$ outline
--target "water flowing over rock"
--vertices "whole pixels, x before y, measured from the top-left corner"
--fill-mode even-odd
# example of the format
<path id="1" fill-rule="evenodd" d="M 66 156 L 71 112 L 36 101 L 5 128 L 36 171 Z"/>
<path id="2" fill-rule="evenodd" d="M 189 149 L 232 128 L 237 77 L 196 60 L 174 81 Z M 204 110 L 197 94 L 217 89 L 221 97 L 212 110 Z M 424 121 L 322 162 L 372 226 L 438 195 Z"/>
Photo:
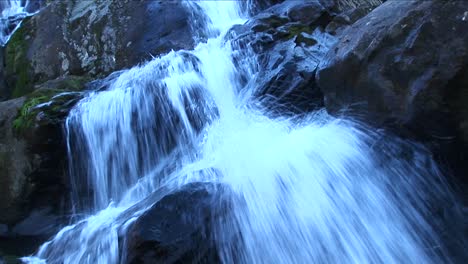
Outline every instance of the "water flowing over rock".
<path id="1" fill-rule="evenodd" d="M 289 1 L 273 6 L 249 21 L 248 10 L 242 10 L 236 1 L 183 1 L 183 8 L 190 11 L 195 39 L 199 42 L 193 49 L 173 51 L 127 70 L 119 72 L 103 81 L 105 88 L 87 94 L 69 113 L 66 122 L 74 218 L 72 224 L 62 229 L 32 256 L 21 258 L 28 263 L 139 263 L 143 262 L 248 263 L 379 263 L 383 262 L 440 263 L 454 260 L 441 233 L 456 234 L 457 230 L 449 230 L 444 213 L 454 222 L 462 217 L 445 208 L 458 206 L 430 154 L 424 147 L 349 119 L 332 117 L 323 111 L 303 113 L 315 107 L 304 110 L 298 115 L 277 111 L 278 101 L 265 102 L 260 94 L 275 84 L 266 84 L 257 74 L 272 71 L 282 63 L 276 52 L 269 53 L 241 40 L 242 33 L 261 32 L 286 38 L 271 48 L 286 57 L 295 55 L 288 49 L 299 47 L 306 54 L 290 64 L 293 71 L 312 65 L 307 76 L 293 75 L 305 82 L 313 80 L 315 69 L 328 48 L 346 29 L 341 28 L 368 12 L 352 5 L 358 1 L 337 1 L 354 7 L 357 13 L 336 13 L 350 11 L 342 5 L 334 8 L 319 1 L 300 3 Z M 284 84 L 270 92 L 289 92 L 287 84 L 300 90 L 293 80 L 284 80 Z M 279 82 L 290 74 L 277 72 Z M 213 201 L 221 204 L 219 213 Z M 307 26 L 298 29 L 299 21 Z"/>
<path id="2" fill-rule="evenodd" d="M 335 113 L 343 110 L 360 115 L 365 114 L 369 120 L 394 127 L 398 130 L 403 126 L 409 129 L 417 138 L 430 144 L 443 164 L 447 165 L 451 173 L 455 173 L 462 182 L 467 183 L 466 154 L 468 150 L 467 108 L 468 66 L 468 1 L 388 1 L 367 16 L 357 22 L 345 31 L 320 65 L 317 75 L 321 89 L 324 93 L 327 110 Z"/>
<path id="3" fill-rule="evenodd" d="M 369 12 L 381 3 L 380 1 L 315 1 L 287 1 L 274 5 L 251 18 L 246 24 L 234 27 L 231 33 L 234 43 L 239 49 L 244 50 L 249 48 L 259 57 L 255 75 L 257 86 L 255 91 L 256 97 L 261 97 L 263 102 L 269 109 L 280 108 L 276 110 L 281 113 L 287 112 L 298 113 L 309 112 L 323 106 L 323 96 L 315 81 L 315 73 L 318 65 L 335 41 L 339 32 Z M 245 63 L 246 53 L 239 52 L 234 60 L 239 64 Z M 243 78 L 248 79 L 252 73 L 244 73 Z"/>
<path id="4" fill-rule="evenodd" d="M 22 20 L 26 17 L 32 15 L 45 5 L 43 0 L 5 0 L 0 2 L 0 11 L 1 15 L 0 24 L 0 45 L 3 46 L 7 43 L 11 35 L 19 26 Z"/>
<path id="5" fill-rule="evenodd" d="M 435 151 L 437 162 L 445 154 L 433 146 L 446 141 L 447 150 L 461 164 L 466 151 L 463 139 L 464 105 L 466 35 L 455 36 L 453 32 L 463 32 L 465 3 L 437 1 L 331 0 L 290 1 L 272 0 L 226 1 L 71 1 L 51 1 L 34 16 L 25 18 L 4 49 L 0 93 L 0 127 L 0 262 L 20 262 L 35 264 L 101 263 L 465 263 L 466 214 L 445 179 L 452 174 L 440 171 L 428 148 L 410 139 L 422 140 Z M 346 112 L 341 109 L 364 99 L 369 101 L 365 107 Z M 455 140 L 443 133 L 457 133 Z M 409 131 L 412 137 L 398 138 Z"/>
<path id="6" fill-rule="evenodd" d="M 166 196 L 154 205 L 135 221 L 130 228 L 123 244 L 128 246 L 125 250 L 127 257 L 125 263 L 220 263 L 216 245 L 213 240 L 214 225 L 213 221 L 227 216 L 228 202 L 225 187 L 207 183 L 193 183 L 183 187 L 179 190 Z"/>

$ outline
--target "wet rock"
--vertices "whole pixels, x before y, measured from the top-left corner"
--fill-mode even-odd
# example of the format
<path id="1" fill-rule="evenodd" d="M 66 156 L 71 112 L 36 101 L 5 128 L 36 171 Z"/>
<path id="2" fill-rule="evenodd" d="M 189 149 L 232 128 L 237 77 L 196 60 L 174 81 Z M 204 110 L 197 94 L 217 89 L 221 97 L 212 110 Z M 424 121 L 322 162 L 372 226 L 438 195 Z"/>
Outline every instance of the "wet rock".
<path id="1" fill-rule="evenodd" d="M 230 33 L 238 50 L 242 51 L 235 60 L 239 64 L 248 63 L 247 58 L 258 55 L 259 67 L 259 72 L 253 81 L 259 86 L 255 96 L 262 101 L 262 105 L 271 111 L 298 113 L 309 112 L 323 106 L 323 96 L 315 81 L 315 72 L 320 62 L 325 56 L 331 46 L 335 44 L 337 35 L 341 30 L 372 10 L 381 1 L 325 1 L 314 0 L 310 1 L 286 1 L 272 6 L 256 15 L 244 25 L 234 27 Z M 353 14 L 352 19 L 348 19 L 347 23 L 338 23 L 334 20 L 340 15 L 344 15 L 344 11 Z M 247 84 L 249 74 L 245 73 L 245 79 L 241 80 Z M 359 7 L 353 6 L 352 3 L 360 3 Z M 325 29 L 333 24 L 333 30 Z M 364 12 L 352 11 L 361 8 Z"/>
<path id="2" fill-rule="evenodd" d="M 226 214 L 229 203 L 226 198 L 226 187 L 218 184 L 208 183 L 193 183 L 187 185 L 163 198 L 154 205 L 131 226 L 126 236 L 127 240 L 126 259 L 124 263 L 221 263 L 214 243 L 213 231 L 215 220 Z"/>
<path id="3" fill-rule="evenodd" d="M 78 91 L 85 89 L 86 78 L 69 76 L 47 82 L 37 87 L 35 91 L 27 96 L 5 101 L 0 103 L 0 222 L 4 223 L 11 227 L 7 233 L 0 235 L 0 249 L 9 248 L 12 255 L 25 255 L 30 254 L 62 225 L 67 222 L 70 210 L 69 201 L 70 184 L 67 175 L 66 147 L 63 130 L 64 121 L 71 107 L 82 97 L 83 93 Z"/>
<path id="4" fill-rule="evenodd" d="M 31 92 L 36 84 L 65 75 L 76 75 L 81 76 L 102 77 L 114 71 L 129 67 L 171 50 L 186 49 L 193 47 L 194 43 L 189 22 L 190 15 L 182 2 L 168 1 L 56 1 L 52 2 L 34 17 L 25 19 L 20 28 L 16 31 L 7 45 L 5 53 L 6 69 L 6 78 L 9 90 L 8 98 L 21 96 Z"/>
<path id="5" fill-rule="evenodd" d="M 61 223 L 60 221 L 60 217 L 52 213 L 52 208 L 50 207 L 48 208 L 41 208 L 40 210 L 36 210 L 32 211 L 28 217 L 24 219 L 13 227 L 11 231 L 12 235 L 17 236 L 49 236 L 54 234 L 57 230 Z"/>
<path id="6" fill-rule="evenodd" d="M 408 129 L 417 139 L 425 142 L 433 148 L 440 163 L 449 169 L 449 174 L 455 173 L 461 181 L 467 182 L 468 169 L 466 163 L 468 148 L 468 89 L 468 20 L 466 13 L 468 2 L 462 1 L 388 1 L 344 31 L 336 45 L 332 48 L 320 65 L 317 75 L 321 89 L 325 96 L 325 104 L 329 112 L 338 113 L 344 109 L 349 112 L 364 115 L 375 124 L 390 126 L 400 132 Z"/>

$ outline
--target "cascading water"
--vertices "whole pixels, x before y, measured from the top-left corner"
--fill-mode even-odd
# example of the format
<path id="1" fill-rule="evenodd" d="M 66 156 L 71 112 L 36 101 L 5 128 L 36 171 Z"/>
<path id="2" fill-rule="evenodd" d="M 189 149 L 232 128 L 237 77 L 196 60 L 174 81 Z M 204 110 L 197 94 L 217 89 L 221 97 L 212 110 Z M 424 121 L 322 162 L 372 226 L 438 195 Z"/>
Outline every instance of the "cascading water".
<path id="1" fill-rule="evenodd" d="M 60 231 L 53 239 L 42 246 L 34 257 L 24 257 L 23 261 L 31 263 L 118 263 L 123 260 L 119 251 L 118 236 L 157 200 L 148 198 L 153 192 L 160 191 L 159 197 L 189 182 L 206 181 L 221 182 L 232 188 L 236 202 L 229 219 L 216 226 L 215 239 L 230 233 L 240 234 L 240 241 L 218 246 L 220 258 L 226 263 L 437 263 L 445 258 L 442 250 L 435 250 L 439 243 L 438 235 L 428 220 L 431 201 L 440 201 L 446 193 L 436 168 L 427 154 L 414 145 L 374 132 L 353 121 L 333 118 L 321 111 L 299 118 L 270 118 L 267 109 L 258 106 L 253 97 L 257 75 L 255 56 L 247 50 L 238 50 L 224 37 L 229 27 L 246 21 L 235 1 L 186 2 L 186 8 L 201 9 L 208 20 L 203 32 L 209 37 L 205 43 L 201 43 L 192 51 L 171 52 L 144 65 L 122 72 L 110 85 L 109 90 L 92 93 L 74 108 L 67 120 L 70 165 L 74 192 L 73 204 L 77 215 L 88 215 Z M 241 52 L 248 63 L 236 69 L 232 60 L 233 52 Z M 239 76 L 241 72 L 250 76 L 247 85 L 240 85 Z M 197 173 L 215 168 L 217 175 Z"/>
<path id="2" fill-rule="evenodd" d="M 0 3 L 0 9 L 1 13 L 0 18 L 0 45 L 5 45 L 8 41 L 11 36 L 20 25 L 21 21 L 26 17 L 34 14 L 37 10 L 33 7 L 28 9 L 30 2 L 29 0 L 2 0 Z M 38 3 L 42 0 L 37 0 Z"/>

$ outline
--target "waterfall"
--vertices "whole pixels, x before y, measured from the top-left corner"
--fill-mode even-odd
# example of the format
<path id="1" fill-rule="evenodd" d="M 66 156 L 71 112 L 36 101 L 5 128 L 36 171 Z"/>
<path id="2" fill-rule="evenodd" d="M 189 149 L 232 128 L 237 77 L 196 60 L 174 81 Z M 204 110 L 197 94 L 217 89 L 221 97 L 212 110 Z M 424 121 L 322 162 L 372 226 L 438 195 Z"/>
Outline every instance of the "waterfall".
<path id="1" fill-rule="evenodd" d="M 29 0 L 2 0 L 0 3 L 0 13 L 1 11 L 0 20 L 0 45 L 4 46 L 8 41 L 13 33 L 18 29 L 20 25 L 22 20 L 26 17 L 32 15 L 37 11 L 35 6 L 28 8 L 31 4 Z M 36 1 L 40 3 L 40 0 Z"/>
<path id="2" fill-rule="evenodd" d="M 441 243 L 435 228 L 430 220 L 432 202 L 440 202 L 447 193 L 440 175 L 429 154 L 420 146 L 371 129 L 353 120 L 333 117 L 322 111 L 299 117 L 272 117 L 266 108 L 259 105 L 254 97 L 259 66 L 254 54 L 247 50 L 239 50 L 225 37 L 232 25 L 245 23 L 247 16 L 234 1 L 188 1 L 184 4 L 199 16 L 206 16 L 206 25 L 200 29 L 208 38 L 193 50 L 172 52 L 120 73 L 109 84 L 107 90 L 92 92 L 74 108 L 66 121 L 74 211 L 77 216 L 73 224 L 64 228 L 53 238 L 41 246 L 36 255 L 22 258 L 26 263 L 118 263 L 122 260 L 117 237 L 156 201 L 149 196 L 158 190 L 163 195 L 191 182 L 220 182 L 230 187 L 235 204 L 228 221 L 217 223 L 215 237 L 222 237 L 229 233 L 240 234 L 240 240 L 218 246 L 220 258 L 225 263 L 435 263 L 444 261 L 444 253 L 434 249 Z M 233 60 L 233 53 L 241 53 L 244 63 L 236 67 Z M 214 168 L 218 174 L 197 173 Z M 242 74 L 249 80 L 246 84 L 240 81 Z"/>

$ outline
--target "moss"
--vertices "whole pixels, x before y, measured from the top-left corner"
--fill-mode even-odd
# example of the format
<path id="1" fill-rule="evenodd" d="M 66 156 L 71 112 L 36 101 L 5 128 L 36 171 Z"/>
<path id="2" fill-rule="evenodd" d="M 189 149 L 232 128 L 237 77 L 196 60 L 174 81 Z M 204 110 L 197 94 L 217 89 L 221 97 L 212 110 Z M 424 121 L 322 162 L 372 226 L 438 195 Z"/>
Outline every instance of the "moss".
<path id="1" fill-rule="evenodd" d="M 297 25 L 292 25 L 287 28 L 288 34 L 285 38 L 290 39 L 301 34 L 302 33 L 308 33 L 308 34 L 312 33 L 313 29 L 310 27 L 306 25 L 300 24 L 295 24 Z"/>
<path id="2" fill-rule="evenodd" d="M 10 39 L 6 47 L 5 57 L 6 67 L 5 69 L 8 83 L 12 89 L 11 98 L 14 98 L 22 96 L 32 91 L 32 86 L 33 84 L 30 75 L 31 68 L 28 58 L 27 60 L 28 41 L 25 39 L 27 35 L 27 30 L 25 25 L 30 20 L 26 18 Z"/>
<path id="3" fill-rule="evenodd" d="M 283 25 L 289 22 L 288 18 L 287 18 L 274 15 L 268 17 L 262 18 L 260 18 L 259 21 L 270 26 L 275 28 Z"/>
<path id="4" fill-rule="evenodd" d="M 2 250 L 0 250 L 0 263 L 11 264 L 20 264 L 21 262 L 18 256 L 11 255 L 5 252 L 2 252 Z"/>
<path id="5" fill-rule="evenodd" d="M 16 132 L 20 134 L 33 127 L 37 113 L 42 112 L 52 118 L 63 114 L 64 110 L 68 109 L 70 102 L 76 102 L 81 97 L 76 93 L 64 94 L 63 93 L 80 91 L 84 89 L 85 85 L 84 84 L 90 80 L 86 77 L 68 76 L 66 78 L 50 81 L 44 84 L 38 89 L 28 95 L 22 107 L 18 112 L 17 116 L 13 122 L 13 126 Z M 45 107 L 37 107 L 43 103 Z M 58 95 L 63 94 L 62 96 Z"/>
<path id="6" fill-rule="evenodd" d="M 19 257 L 17 256 L 9 255 L 5 255 L 3 260 L 4 260 L 5 264 L 18 264 L 22 263 L 19 259 Z"/>
<path id="7" fill-rule="evenodd" d="M 13 121 L 13 126 L 16 131 L 16 132 L 20 132 L 20 133 L 29 128 L 32 127 L 33 123 L 34 123 L 34 119 L 37 113 L 33 110 L 39 104 L 47 102 L 51 98 L 44 95 L 43 96 L 35 97 L 27 99 L 19 111 L 17 118 Z"/>

